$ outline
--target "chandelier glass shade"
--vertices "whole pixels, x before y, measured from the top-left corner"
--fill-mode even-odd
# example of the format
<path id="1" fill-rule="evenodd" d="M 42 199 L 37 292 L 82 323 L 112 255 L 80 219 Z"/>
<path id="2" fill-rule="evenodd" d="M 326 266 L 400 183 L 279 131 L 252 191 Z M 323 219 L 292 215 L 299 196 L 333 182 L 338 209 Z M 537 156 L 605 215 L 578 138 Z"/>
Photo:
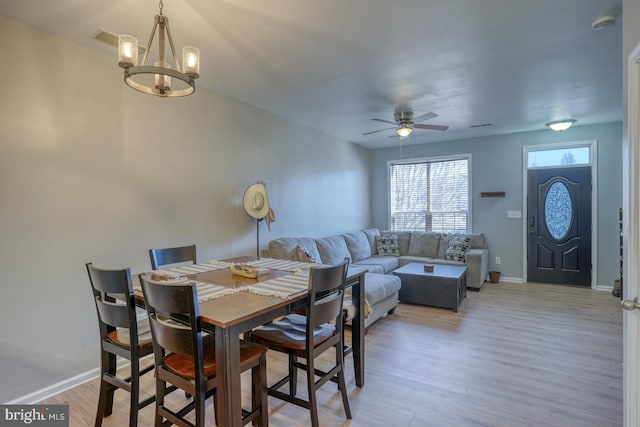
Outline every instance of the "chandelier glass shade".
<path id="1" fill-rule="evenodd" d="M 143 93 L 163 97 L 178 97 L 190 95 L 195 91 L 195 81 L 199 76 L 199 66 L 200 60 L 199 49 L 188 45 L 183 48 L 182 67 L 178 61 L 174 44 L 169 25 L 168 17 L 162 15 L 163 3 L 159 2 L 160 13 L 156 15 L 153 27 L 140 65 L 138 65 L 138 41 L 135 37 L 128 35 L 119 35 L 118 59 L 120 67 L 124 69 L 124 80 L 127 85 Z M 151 65 L 145 65 L 157 31 L 158 35 L 158 61 Z M 174 67 L 172 67 L 165 54 L 166 41 L 169 42 Z"/>

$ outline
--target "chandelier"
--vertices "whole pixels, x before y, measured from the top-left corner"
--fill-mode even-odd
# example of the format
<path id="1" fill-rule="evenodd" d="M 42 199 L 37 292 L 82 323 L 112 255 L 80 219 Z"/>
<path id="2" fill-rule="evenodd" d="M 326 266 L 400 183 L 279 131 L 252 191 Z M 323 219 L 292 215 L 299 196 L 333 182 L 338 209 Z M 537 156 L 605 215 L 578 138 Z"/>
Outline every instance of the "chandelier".
<path id="1" fill-rule="evenodd" d="M 199 49 L 191 46 L 184 46 L 182 69 L 176 55 L 176 51 L 169 26 L 169 18 L 163 15 L 163 0 L 159 1 L 159 14 L 155 16 L 155 21 L 140 65 L 138 65 L 138 41 L 135 37 L 128 35 L 119 35 L 119 50 L 118 54 L 119 66 L 124 69 L 124 80 L 127 85 L 134 89 L 147 94 L 163 97 L 178 97 L 190 95 L 195 91 L 195 81 L 199 76 Z M 158 61 L 153 65 L 145 65 L 157 30 L 158 32 Z M 168 40 L 172 54 L 174 69 L 165 56 L 165 38 Z"/>

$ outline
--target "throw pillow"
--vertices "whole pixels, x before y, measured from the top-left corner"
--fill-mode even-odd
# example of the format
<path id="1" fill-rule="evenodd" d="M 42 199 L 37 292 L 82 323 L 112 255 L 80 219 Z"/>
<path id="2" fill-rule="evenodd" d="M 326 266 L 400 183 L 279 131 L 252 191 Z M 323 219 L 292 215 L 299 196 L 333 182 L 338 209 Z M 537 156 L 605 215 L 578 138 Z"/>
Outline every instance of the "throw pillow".
<path id="1" fill-rule="evenodd" d="M 378 255 L 385 256 L 400 256 L 398 241 L 398 236 L 394 233 L 382 233 L 376 237 L 377 245 Z"/>
<path id="2" fill-rule="evenodd" d="M 298 257 L 299 260 L 303 262 L 318 263 L 319 263 L 319 260 L 316 260 L 312 254 L 310 254 L 308 250 L 302 246 L 301 245 L 297 245 L 296 250 Z"/>
<path id="3" fill-rule="evenodd" d="M 445 255 L 446 260 L 460 261 L 464 261 L 464 256 L 467 251 L 469 247 L 471 238 L 466 235 L 461 236 L 452 236 L 449 242 Z"/>

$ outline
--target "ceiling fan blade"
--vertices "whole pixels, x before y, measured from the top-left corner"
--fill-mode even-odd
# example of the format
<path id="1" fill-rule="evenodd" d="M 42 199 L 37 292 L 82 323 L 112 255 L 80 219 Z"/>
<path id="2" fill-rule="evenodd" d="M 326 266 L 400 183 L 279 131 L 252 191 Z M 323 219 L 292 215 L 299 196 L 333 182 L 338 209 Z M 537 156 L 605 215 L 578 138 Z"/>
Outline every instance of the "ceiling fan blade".
<path id="1" fill-rule="evenodd" d="M 392 129 L 395 129 L 395 127 L 390 127 L 392 128 L 386 128 L 378 130 L 365 133 L 362 134 L 363 136 L 368 135 L 375 133 L 384 131 Z"/>
<path id="2" fill-rule="evenodd" d="M 442 131 L 446 131 L 449 127 L 450 126 L 438 125 L 420 124 L 416 124 L 415 123 L 414 128 L 432 130 Z"/>
<path id="3" fill-rule="evenodd" d="M 390 124 L 394 125 L 398 125 L 397 124 L 396 122 L 389 121 L 387 120 L 374 118 L 370 120 L 377 121 Z"/>
<path id="4" fill-rule="evenodd" d="M 439 116 L 435 113 L 431 112 L 424 114 L 414 118 L 413 120 L 415 124 L 416 123 L 431 119 L 438 117 Z"/>

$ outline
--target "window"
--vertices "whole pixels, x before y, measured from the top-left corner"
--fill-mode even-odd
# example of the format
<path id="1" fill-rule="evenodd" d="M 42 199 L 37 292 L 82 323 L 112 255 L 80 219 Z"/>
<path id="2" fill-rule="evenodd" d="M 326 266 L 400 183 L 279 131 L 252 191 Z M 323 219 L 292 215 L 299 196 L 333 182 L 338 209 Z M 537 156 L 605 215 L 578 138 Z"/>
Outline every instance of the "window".
<path id="1" fill-rule="evenodd" d="M 546 149 L 542 149 L 534 151 L 529 151 L 527 159 L 528 168 L 532 168 L 558 166 L 581 165 L 587 165 L 591 163 L 591 151 L 590 146 L 569 146 L 569 147 Z"/>
<path id="2" fill-rule="evenodd" d="M 408 162 L 389 162 L 390 196 L 390 229 L 396 231 L 431 231 L 453 233 L 465 233 L 470 231 L 470 196 L 469 175 L 470 155 L 458 158 L 436 159 L 425 159 Z"/>

